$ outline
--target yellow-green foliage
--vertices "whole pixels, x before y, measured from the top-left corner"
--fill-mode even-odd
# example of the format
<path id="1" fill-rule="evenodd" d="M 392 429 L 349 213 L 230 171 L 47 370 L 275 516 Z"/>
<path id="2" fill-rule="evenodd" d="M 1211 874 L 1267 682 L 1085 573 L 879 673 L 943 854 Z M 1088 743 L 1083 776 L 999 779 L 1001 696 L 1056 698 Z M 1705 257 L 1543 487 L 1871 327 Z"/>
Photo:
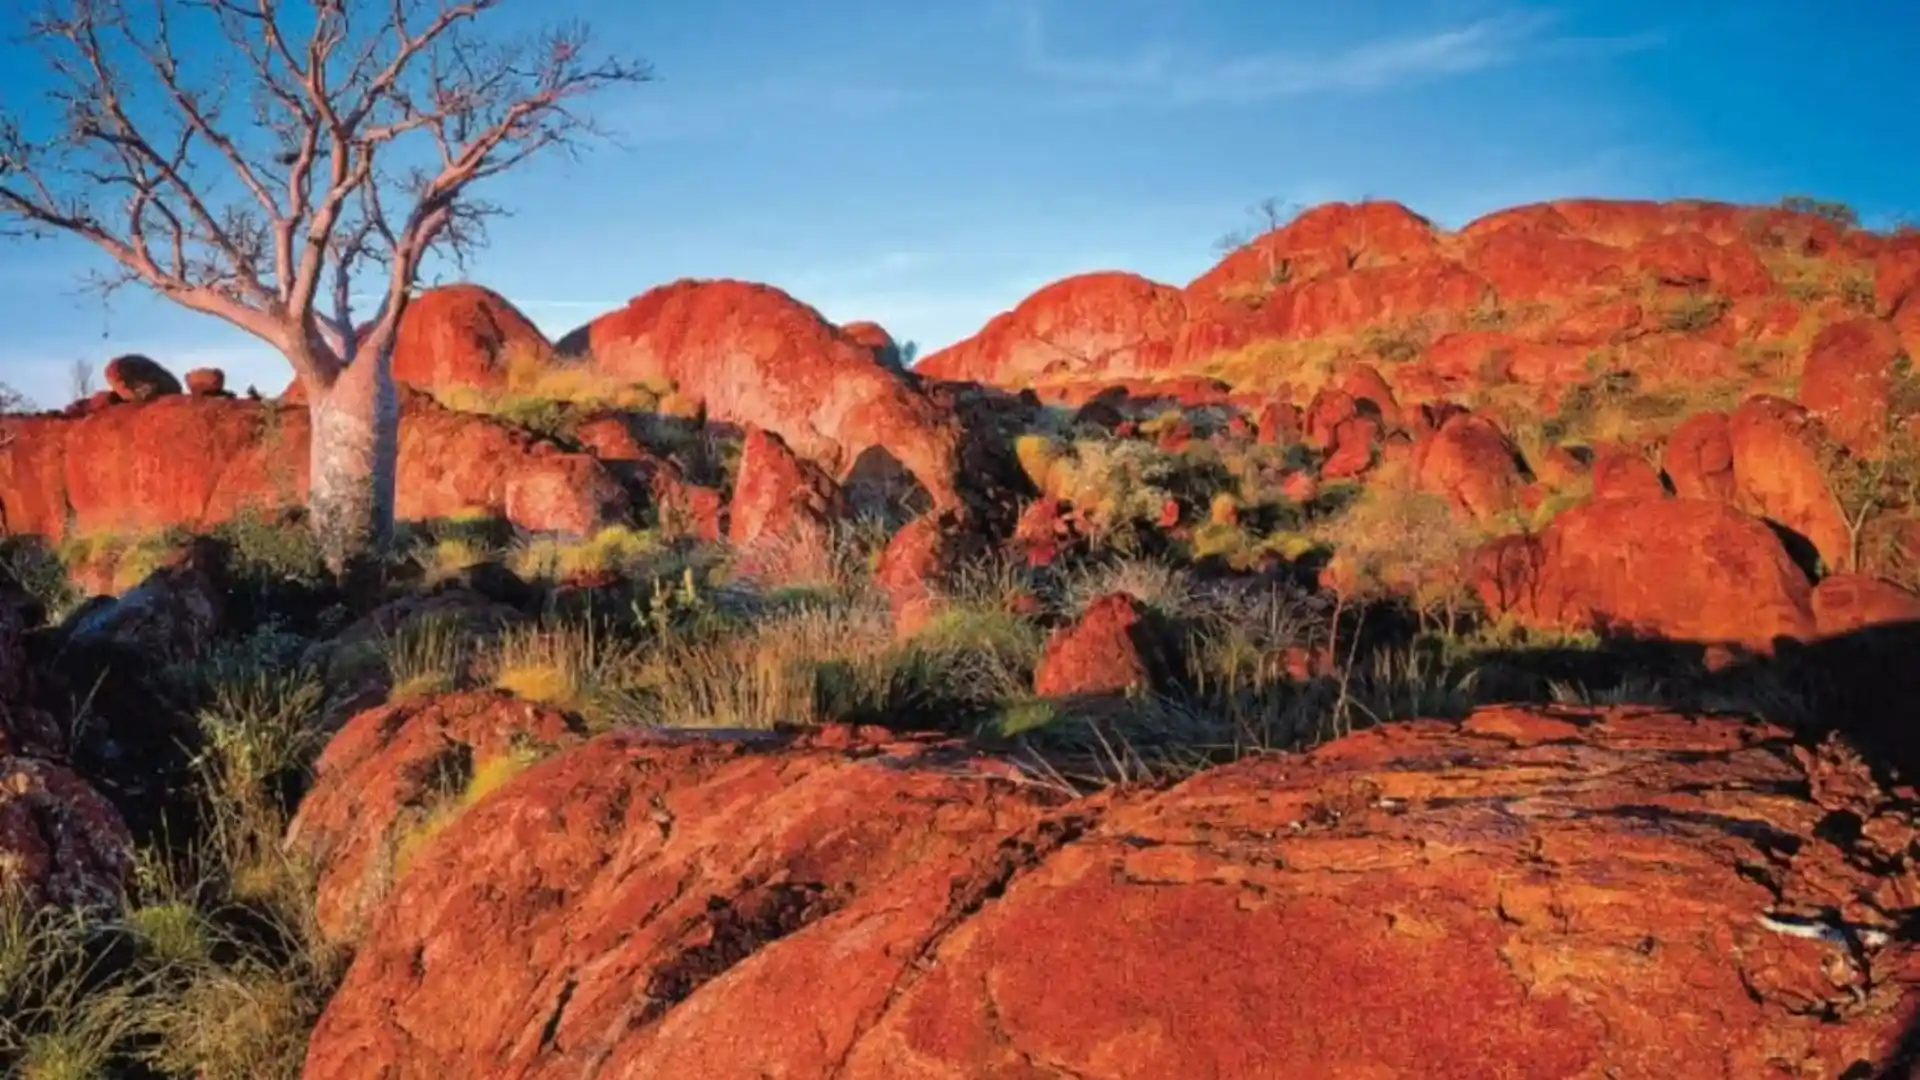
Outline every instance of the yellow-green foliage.
<path id="1" fill-rule="evenodd" d="M 1304 400 L 1330 380 L 1339 360 L 1360 351 L 1361 343 L 1351 335 L 1304 339 L 1266 339 L 1214 355 L 1203 366 L 1202 373 L 1223 380 L 1239 390 L 1270 390 L 1283 384 L 1291 386 L 1297 396 Z"/>
<path id="2" fill-rule="evenodd" d="M 664 543 L 656 532 L 614 524 L 582 540 L 539 538 L 520 546 L 513 552 L 509 561 L 510 568 L 522 578 L 561 581 L 579 580 L 607 574 L 624 575 L 635 573 L 650 559 L 664 551 Z"/>
<path id="3" fill-rule="evenodd" d="M 1330 547 L 1349 588 L 1362 594 L 1406 598 L 1422 611 L 1455 611 L 1465 602 L 1464 563 L 1469 554 L 1486 538 L 1482 530 L 1463 523 L 1443 498 L 1413 490 L 1394 476 L 1386 474 L 1340 514 L 1317 526 L 1315 536 Z"/>
<path id="4" fill-rule="evenodd" d="M 99 532 L 72 537 L 59 543 L 54 551 L 62 563 L 71 570 L 81 567 L 111 567 L 111 587 L 115 593 L 124 592 L 138 585 L 180 553 L 185 538 L 175 531 L 134 533 Z"/>
<path id="5" fill-rule="evenodd" d="M 1184 411 L 1175 408 L 1164 410 L 1140 423 L 1139 428 L 1140 434 L 1149 438 L 1155 438 L 1175 428 L 1185 417 Z"/>
<path id="6" fill-rule="evenodd" d="M 657 411 L 662 415 L 678 417 L 685 419 L 694 419 L 699 417 L 703 408 L 703 401 L 691 394 L 675 391 L 664 396 L 660 399 Z"/>
<path id="7" fill-rule="evenodd" d="M 422 817 L 400 836 L 394 851 L 394 873 L 403 876 L 418 854 L 456 819 L 483 799 L 540 760 L 540 752 L 529 746 L 517 746 L 476 762 L 471 774 L 460 789 L 434 802 Z"/>
<path id="8" fill-rule="evenodd" d="M 590 363 L 553 361 L 535 352 L 516 349 L 505 358 L 503 385 L 499 390 L 467 386 L 445 387 L 434 392 L 441 405 L 455 410 L 494 416 L 542 434 L 564 437 L 570 429 L 572 415 L 579 411 L 606 408 L 641 412 L 664 411 L 663 399 L 674 391 L 671 382 L 663 379 L 633 380 L 606 374 Z"/>
<path id="9" fill-rule="evenodd" d="M 1167 486 L 1180 466 L 1179 458 L 1147 442 L 1132 439 L 1084 438 L 1065 443 L 1043 436 L 1029 435 L 1017 440 L 1015 450 L 1024 470 L 1045 495 L 1068 501 L 1085 516 L 1098 534 L 1137 520 L 1154 518 L 1171 494 Z"/>
<path id="10" fill-rule="evenodd" d="M 1023 471 L 1036 488 L 1044 494 L 1051 494 L 1051 476 L 1054 465 L 1067 453 L 1065 443 L 1045 434 L 1029 433 L 1016 437 L 1014 444 L 1015 457 Z"/>
<path id="11" fill-rule="evenodd" d="M 212 936 L 204 915 L 191 904 L 176 900 L 164 900 L 156 903 L 134 907 L 126 914 L 127 925 L 144 950 L 160 962 L 168 964 L 187 964 L 203 962 L 211 958 L 213 947 Z"/>
<path id="12" fill-rule="evenodd" d="M 479 663 L 495 686 L 526 700 L 578 715 L 596 729 L 607 729 L 628 721 L 634 714 L 633 688 L 635 647 L 613 635 L 607 628 L 590 621 L 526 626 L 509 629 L 499 637 Z"/>
<path id="13" fill-rule="evenodd" d="M 498 552 L 486 544 L 472 537 L 451 536 L 440 538 L 413 553 L 413 558 L 421 566 L 425 582 L 429 586 L 459 577 L 472 569 L 490 562 L 498 556 Z"/>

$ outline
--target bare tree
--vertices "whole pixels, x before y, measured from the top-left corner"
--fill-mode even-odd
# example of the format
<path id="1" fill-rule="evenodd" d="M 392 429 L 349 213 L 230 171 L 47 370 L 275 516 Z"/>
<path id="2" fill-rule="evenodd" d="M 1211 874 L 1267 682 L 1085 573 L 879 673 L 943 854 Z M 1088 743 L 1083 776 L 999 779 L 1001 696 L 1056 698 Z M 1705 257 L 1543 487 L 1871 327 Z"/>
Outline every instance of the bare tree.
<path id="1" fill-rule="evenodd" d="M 1288 223 L 1301 210 L 1297 204 L 1285 203 L 1274 197 L 1267 197 L 1248 209 L 1248 214 L 1254 219 L 1253 224 L 1224 234 L 1214 242 L 1214 251 L 1224 257 L 1256 243 L 1261 238 Z M 1280 259 L 1270 244 L 1259 248 L 1268 285 L 1284 284 L 1288 276 L 1288 268 L 1285 261 Z"/>
<path id="2" fill-rule="evenodd" d="M 76 359 L 69 365 L 69 384 L 70 400 L 77 401 L 88 398 L 93 392 L 93 365 L 84 359 Z"/>
<path id="3" fill-rule="evenodd" d="M 473 197 L 473 186 L 548 151 L 571 153 L 603 131 L 577 107 L 581 98 L 608 87 L 652 78 L 644 63 L 589 57 L 589 32 L 576 24 L 504 41 L 478 38 L 473 25 L 503 0 L 44 0 L 24 39 L 49 76 L 35 107 L 18 116 L 0 103 L 0 225 L 20 234 L 80 237 L 107 254 L 112 270 L 92 282 L 105 292 L 133 283 L 243 329 L 284 354 L 307 393 L 311 417 L 309 518 L 334 571 L 385 542 L 391 530 L 398 417 L 390 363 L 397 325 L 430 252 L 463 266 L 500 207 Z M 370 316 L 357 320 L 354 304 L 373 299 Z"/>

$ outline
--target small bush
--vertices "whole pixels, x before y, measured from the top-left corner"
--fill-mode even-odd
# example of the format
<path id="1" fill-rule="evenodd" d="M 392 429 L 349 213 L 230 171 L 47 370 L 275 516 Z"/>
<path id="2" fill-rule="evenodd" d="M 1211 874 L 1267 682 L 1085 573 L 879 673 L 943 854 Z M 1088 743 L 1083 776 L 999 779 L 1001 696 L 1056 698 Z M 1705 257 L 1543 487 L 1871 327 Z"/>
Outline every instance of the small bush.
<path id="1" fill-rule="evenodd" d="M 1675 301 L 1663 313 L 1663 323 L 1667 330 L 1678 332 L 1695 332 L 1707 329 L 1719 321 L 1729 306 L 1729 302 L 1724 298 L 1707 294 L 1689 293 Z"/>
<path id="2" fill-rule="evenodd" d="M 1370 326 L 1363 333 L 1363 341 L 1367 350 L 1389 364 L 1401 364 L 1417 359 L 1428 342 L 1428 331 L 1424 324 L 1416 323 L 1395 324 Z"/>
<path id="3" fill-rule="evenodd" d="M 521 545 L 510 555 L 509 566 L 518 576 L 528 580 L 569 581 L 587 580 L 605 575 L 625 577 L 637 574 L 649 560 L 665 551 L 665 542 L 657 532 L 637 530 L 621 524 L 604 528 L 590 537 L 573 541 L 554 538 L 539 538 Z"/>
<path id="4" fill-rule="evenodd" d="M 57 624 L 83 600 L 58 554 L 37 537 L 9 537 L 0 540 L 0 569 L 17 587 L 42 607 L 48 623 Z"/>
<path id="5" fill-rule="evenodd" d="M 252 510 L 246 510 L 212 530 L 212 535 L 231 546 L 231 569 L 243 578 L 258 582 L 281 584 L 317 585 L 329 579 L 319 544 L 311 529 L 298 520 L 274 518 Z"/>
<path id="6" fill-rule="evenodd" d="M 1464 565 L 1469 555 L 1485 538 L 1479 529 L 1464 524 L 1442 497 L 1406 489 L 1388 479 L 1373 487 L 1343 513 L 1318 527 L 1314 535 L 1331 548 L 1351 592 L 1374 599 L 1403 598 L 1426 618 L 1457 619 L 1472 603 L 1465 584 Z"/>
<path id="7" fill-rule="evenodd" d="M 1782 198 L 1779 204 L 1780 209 L 1793 213 L 1810 215 L 1830 222 L 1844 229 L 1856 227 L 1859 221 L 1857 212 L 1849 205 L 1843 202 L 1821 200 L 1805 195 L 1793 195 Z"/>

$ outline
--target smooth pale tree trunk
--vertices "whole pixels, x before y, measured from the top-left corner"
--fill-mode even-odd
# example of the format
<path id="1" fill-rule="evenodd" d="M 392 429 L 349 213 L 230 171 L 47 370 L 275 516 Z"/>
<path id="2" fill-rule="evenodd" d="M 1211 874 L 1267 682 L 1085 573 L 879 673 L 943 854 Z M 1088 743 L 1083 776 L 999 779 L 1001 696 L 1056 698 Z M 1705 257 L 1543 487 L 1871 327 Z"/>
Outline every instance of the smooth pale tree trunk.
<path id="1" fill-rule="evenodd" d="M 346 367 L 330 388 L 308 387 L 311 430 L 309 508 L 310 521 L 327 566 L 337 576 L 343 576 L 356 561 L 382 553 L 391 537 L 394 515 L 398 438 L 398 406 L 388 348 L 362 356 Z"/>

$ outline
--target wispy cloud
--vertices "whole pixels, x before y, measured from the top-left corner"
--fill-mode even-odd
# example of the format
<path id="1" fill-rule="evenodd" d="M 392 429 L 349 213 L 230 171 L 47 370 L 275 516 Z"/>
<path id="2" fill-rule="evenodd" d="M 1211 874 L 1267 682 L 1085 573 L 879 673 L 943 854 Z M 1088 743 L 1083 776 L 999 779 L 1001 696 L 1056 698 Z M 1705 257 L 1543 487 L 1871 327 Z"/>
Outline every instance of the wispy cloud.
<path id="1" fill-rule="evenodd" d="M 1622 37 L 1553 36 L 1554 15 L 1546 12 L 1512 12 L 1422 34 L 1375 39 L 1314 52 L 1268 52 L 1231 56 L 1212 56 L 1162 43 L 1150 44 L 1134 56 L 1117 58 L 1065 56 L 1050 47 L 1041 0 L 1026 0 L 1020 6 L 1020 60 L 1030 72 L 1061 84 L 1079 105 L 1118 104 L 1145 100 L 1174 105 L 1239 104 L 1312 94 L 1374 91 L 1533 61 L 1634 51 L 1659 44 L 1659 35 L 1644 34 Z"/>

